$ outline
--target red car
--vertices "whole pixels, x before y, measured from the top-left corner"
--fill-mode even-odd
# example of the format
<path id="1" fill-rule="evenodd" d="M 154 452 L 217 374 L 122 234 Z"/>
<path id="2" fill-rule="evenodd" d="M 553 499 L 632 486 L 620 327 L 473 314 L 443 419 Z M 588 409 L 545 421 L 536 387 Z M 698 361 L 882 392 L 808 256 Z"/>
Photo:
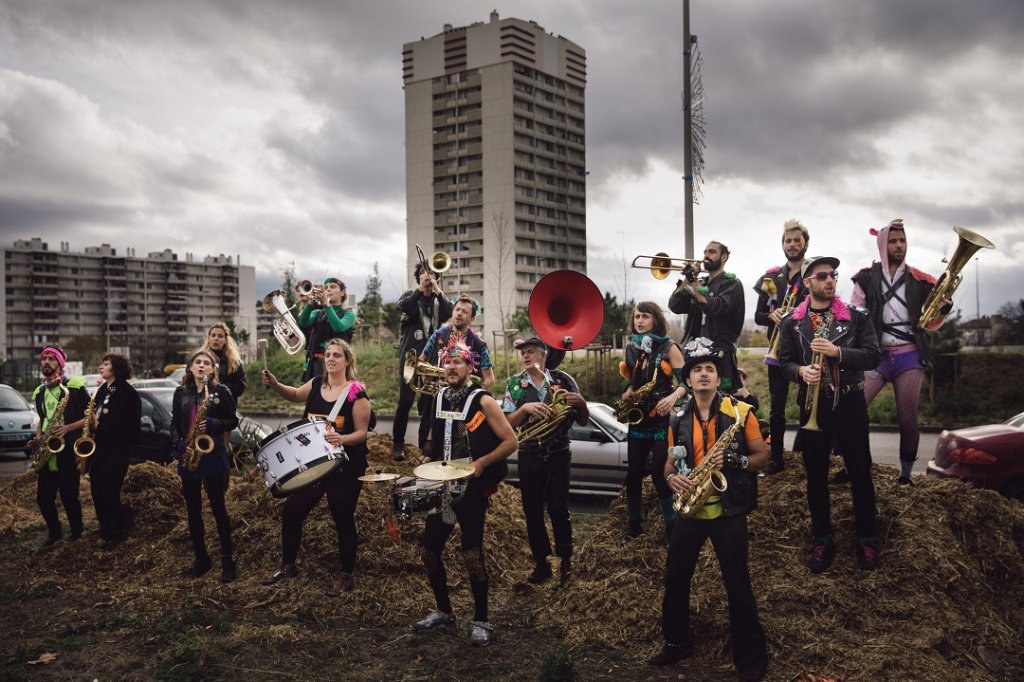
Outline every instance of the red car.
<path id="1" fill-rule="evenodd" d="M 934 457 L 927 465 L 928 475 L 956 478 L 973 483 L 977 487 L 995 490 L 1009 498 L 1024 501 L 1024 412 L 1000 424 L 977 426 L 942 432 L 937 442 Z"/>

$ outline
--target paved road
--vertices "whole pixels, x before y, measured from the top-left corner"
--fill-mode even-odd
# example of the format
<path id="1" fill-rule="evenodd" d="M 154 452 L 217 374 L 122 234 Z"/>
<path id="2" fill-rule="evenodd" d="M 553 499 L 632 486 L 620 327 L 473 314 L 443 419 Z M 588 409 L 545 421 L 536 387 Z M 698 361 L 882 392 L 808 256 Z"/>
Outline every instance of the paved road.
<path id="1" fill-rule="evenodd" d="M 874 428 L 871 432 L 871 442 L 872 456 L 875 463 L 887 465 L 895 468 L 899 468 L 899 433 L 887 428 Z M 928 459 L 932 457 L 938 436 L 938 432 L 926 432 L 921 434 L 919 449 L 919 456 L 914 468 L 914 474 L 925 474 Z M 25 470 L 28 460 L 20 453 L 0 453 L 0 477 L 20 474 Z M 293 418 L 264 417 L 256 418 L 274 428 L 289 423 Z M 392 422 L 391 417 L 380 417 L 376 428 L 378 433 L 391 434 Z M 407 440 L 415 440 L 417 431 L 418 420 L 414 415 L 410 420 L 406 436 Z M 791 446 L 794 431 L 791 429 L 786 438 L 786 444 Z"/>

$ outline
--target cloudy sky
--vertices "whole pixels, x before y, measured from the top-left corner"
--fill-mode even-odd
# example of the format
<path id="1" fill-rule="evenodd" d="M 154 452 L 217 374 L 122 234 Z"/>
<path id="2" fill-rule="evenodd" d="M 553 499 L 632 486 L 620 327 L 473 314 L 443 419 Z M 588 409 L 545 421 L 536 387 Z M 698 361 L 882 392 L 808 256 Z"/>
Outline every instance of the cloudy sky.
<path id="1" fill-rule="evenodd" d="M 104 242 L 145 252 L 170 248 L 181 254 L 236 254 L 256 268 L 258 293 L 277 286 L 282 266 L 294 261 L 301 277 L 339 273 L 360 296 L 374 261 L 380 264 L 385 300 L 394 300 L 405 286 L 405 227 L 401 44 L 440 33 L 443 25 L 487 21 L 491 7 L 467 0 L 412 1 L 142 0 L 0 0 L 0 240 L 41 237 L 54 249 L 65 239 L 74 251 Z M 982 315 L 1024 296 L 1021 269 L 1024 259 L 1024 69 L 1024 4 L 1016 0 L 862 0 L 858 2 L 693 0 L 690 18 L 703 55 L 707 149 L 704 190 L 695 214 L 697 248 L 716 238 L 734 250 L 729 265 L 750 289 L 764 269 L 781 261 L 780 232 L 783 221 L 796 216 L 812 230 L 812 253 L 838 255 L 848 276 L 878 255 L 868 231 L 900 215 L 908 225 L 909 262 L 937 274 L 956 244 L 953 224 L 974 228 L 998 245 L 967 270 L 956 300 L 967 318 L 974 317 L 979 280 Z M 504 17 L 531 19 L 587 50 L 588 247 L 591 275 L 604 292 L 665 303 L 671 286 L 639 270 L 624 272 L 623 261 L 661 250 L 683 256 L 682 112 L 682 2 L 628 3 L 619 0 L 522 1 L 493 6 Z"/>

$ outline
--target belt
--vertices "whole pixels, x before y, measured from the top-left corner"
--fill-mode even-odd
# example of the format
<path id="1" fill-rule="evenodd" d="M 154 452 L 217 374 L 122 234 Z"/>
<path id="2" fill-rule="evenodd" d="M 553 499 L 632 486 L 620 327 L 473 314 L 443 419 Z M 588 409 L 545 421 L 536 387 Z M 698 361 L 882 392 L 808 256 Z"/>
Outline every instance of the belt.
<path id="1" fill-rule="evenodd" d="M 854 384 L 844 384 L 838 391 L 840 396 L 861 391 L 865 388 L 865 381 L 861 381 Z M 829 387 L 826 392 L 833 393 L 835 392 L 834 387 Z"/>

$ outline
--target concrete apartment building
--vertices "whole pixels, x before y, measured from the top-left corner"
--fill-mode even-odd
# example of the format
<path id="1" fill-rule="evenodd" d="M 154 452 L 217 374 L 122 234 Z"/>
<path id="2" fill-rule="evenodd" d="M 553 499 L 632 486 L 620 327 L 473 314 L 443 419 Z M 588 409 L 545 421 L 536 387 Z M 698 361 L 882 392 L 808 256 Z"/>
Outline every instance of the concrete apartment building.
<path id="1" fill-rule="evenodd" d="M 563 37 L 550 34 L 534 22 L 511 18 L 502 20 L 495 11 L 488 21 L 457 28 L 447 24 L 441 34 L 403 45 L 403 74 L 406 110 L 407 278 L 416 262 L 415 244 L 420 244 L 428 256 L 435 249 L 450 254 L 453 266 L 443 277 L 442 286 L 451 297 L 465 292 L 482 303 L 485 313 L 476 319 L 487 334 L 502 327 L 500 317 L 527 305 L 534 283 L 556 268 L 586 272 L 585 50 Z"/>
<path id="2" fill-rule="evenodd" d="M 221 255 L 195 259 L 188 253 L 183 261 L 169 249 L 137 258 L 132 247 L 123 256 L 107 244 L 85 248 L 84 252 L 71 252 L 69 242 L 61 242 L 58 251 L 51 251 L 46 242 L 36 238 L 16 241 L 13 246 L 0 249 L 0 356 L 4 362 L 4 376 L 35 367 L 41 346 L 55 342 L 67 347 L 72 360 L 80 360 L 75 351 L 98 347 L 128 355 L 139 372 L 162 368 L 172 354 L 196 349 L 203 343 L 208 326 L 216 321 L 234 320 L 237 330 L 245 330 L 254 345 L 256 326 L 254 266 L 240 266 L 237 258 Z"/>

